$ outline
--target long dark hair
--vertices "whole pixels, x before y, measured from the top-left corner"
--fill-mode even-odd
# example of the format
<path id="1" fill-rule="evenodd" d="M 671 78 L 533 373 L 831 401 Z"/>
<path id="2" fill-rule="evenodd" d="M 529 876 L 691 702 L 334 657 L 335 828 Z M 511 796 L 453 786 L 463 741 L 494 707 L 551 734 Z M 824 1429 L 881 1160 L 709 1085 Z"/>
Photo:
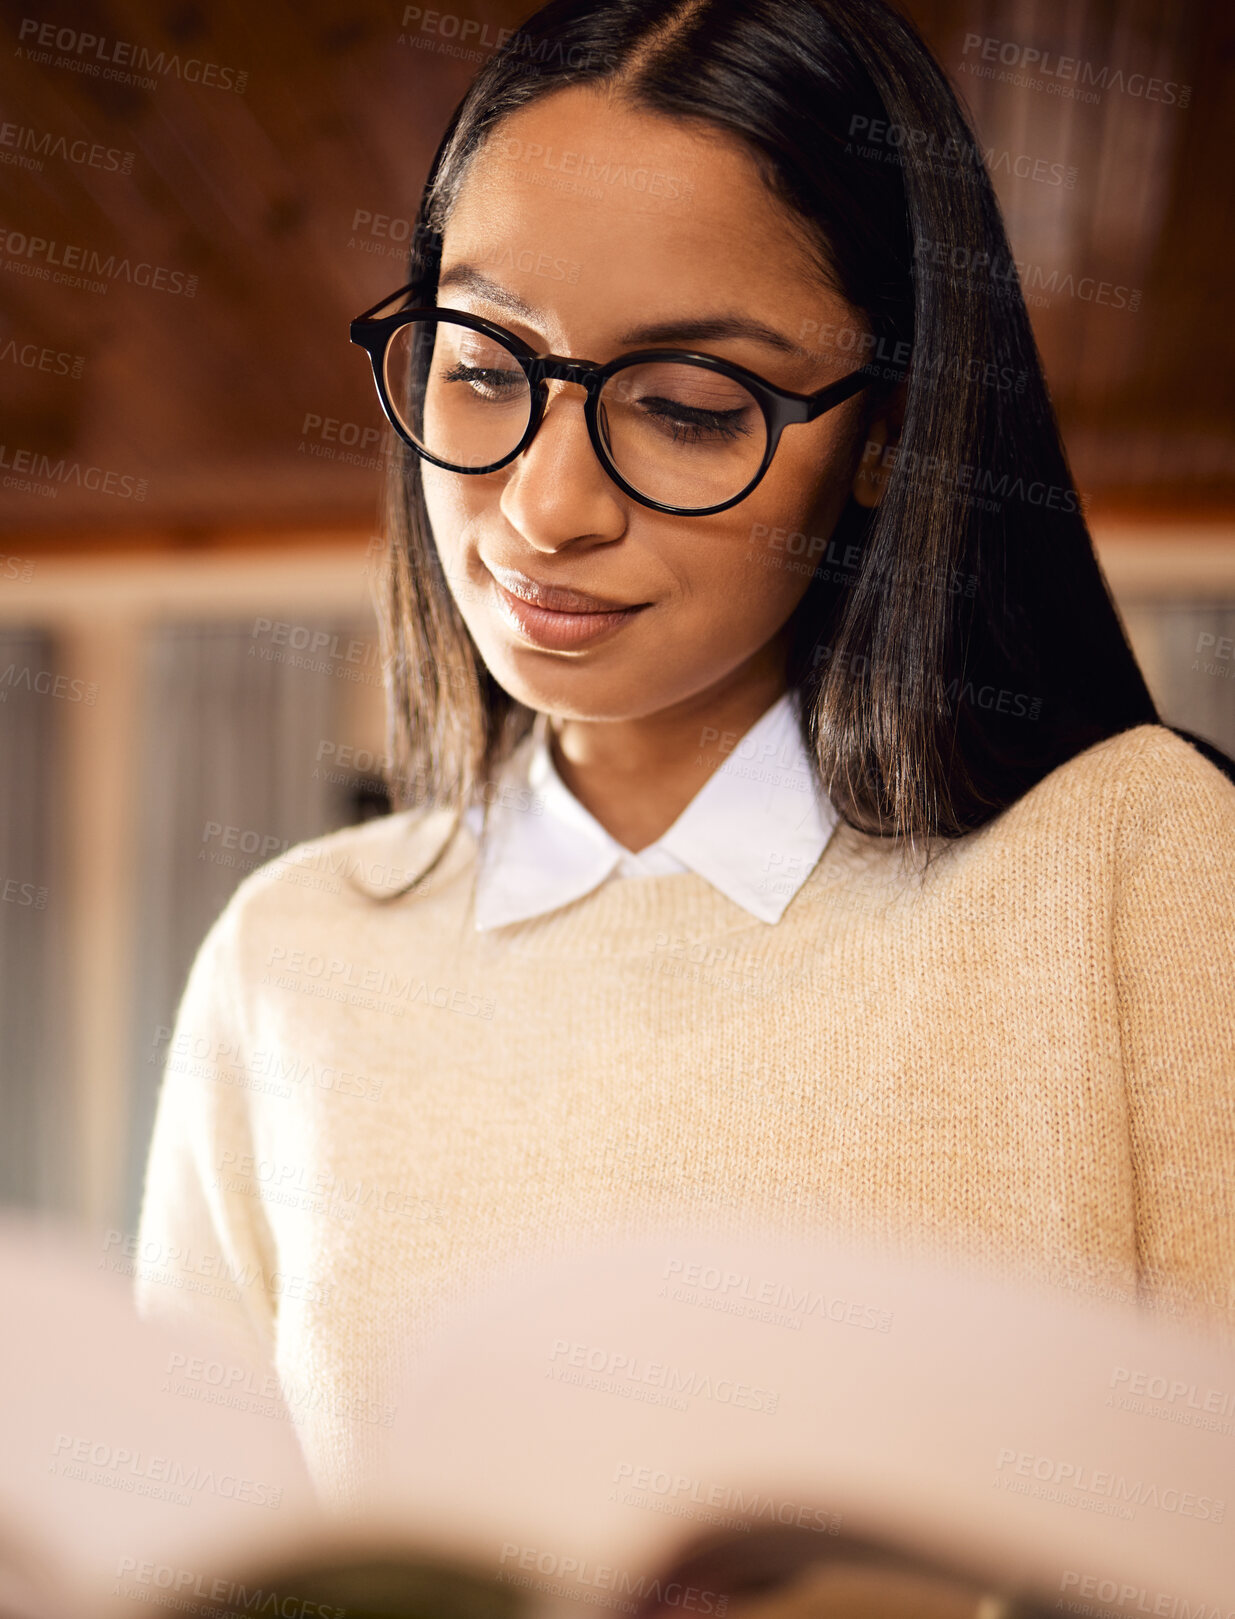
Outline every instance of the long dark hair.
<path id="1" fill-rule="evenodd" d="M 1159 719 L 1094 554 L 1080 498 L 1069 470 L 996 200 L 971 128 L 943 73 L 910 23 L 879 0 L 550 0 L 482 68 L 448 127 L 426 185 L 411 251 L 415 302 L 435 302 L 443 230 L 470 159 L 506 115 L 564 87 L 598 82 L 651 113 L 712 125 L 745 143 L 774 194 L 801 220 L 818 249 L 820 273 L 869 323 L 871 361 L 908 359 L 902 431 L 875 510 L 848 501 L 828 549 L 849 567 L 818 567 L 795 614 L 788 668 L 806 742 L 839 815 L 862 832 L 909 841 L 957 837 L 986 823 L 1070 757 L 1112 734 Z M 390 555 L 383 616 L 391 701 L 387 727 L 392 799 L 463 809 L 535 718 L 489 675 L 451 597 L 425 510 L 418 459 L 405 448 L 394 465 L 389 498 Z"/>

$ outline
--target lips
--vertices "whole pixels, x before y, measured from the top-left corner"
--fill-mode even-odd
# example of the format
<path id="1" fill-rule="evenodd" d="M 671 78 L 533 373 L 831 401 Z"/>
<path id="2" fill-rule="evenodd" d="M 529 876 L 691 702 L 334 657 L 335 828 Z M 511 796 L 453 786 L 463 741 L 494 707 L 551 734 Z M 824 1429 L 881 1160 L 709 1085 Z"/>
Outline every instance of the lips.
<path id="1" fill-rule="evenodd" d="M 511 592 L 493 575 L 492 590 L 496 610 L 519 641 L 549 652 L 573 653 L 607 640 L 628 623 L 638 618 L 647 604 L 629 608 L 601 610 L 594 606 L 585 611 L 568 611 L 548 609 Z M 594 604 L 596 597 L 584 598 Z M 567 592 L 576 598 L 579 593 Z"/>
<path id="2" fill-rule="evenodd" d="M 557 585 L 549 585 L 533 579 L 518 571 L 487 564 L 489 571 L 509 594 L 545 611 L 573 614 L 609 614 L 623 612 L 644 604 L 632 604 Z"/>

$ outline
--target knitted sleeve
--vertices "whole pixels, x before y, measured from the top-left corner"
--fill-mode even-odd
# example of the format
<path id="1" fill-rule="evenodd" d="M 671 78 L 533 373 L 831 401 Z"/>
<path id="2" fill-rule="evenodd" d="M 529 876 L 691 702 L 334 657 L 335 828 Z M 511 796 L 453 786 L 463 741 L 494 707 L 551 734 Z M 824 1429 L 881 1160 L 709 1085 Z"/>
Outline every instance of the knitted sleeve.
<path id="1" fill-rule="evenodd" d="M 259 1199 L 227 1188 L 245 1184 L 228 1173 L 252 1148 L 245 1076 L 246 1029 L 237 948 L 240 890 L 208 931 L 193 963 L 178 1007 L 162 1079 L 146 1172 L 138 1238 L 135 1288 L 138 1312 L 146 1317 L 183 1313 L 205 1317 L 232 1334 L 246 1354 L 269 1366 L 273 1355 L 275 1313 L 270 1280 L 276 1269 L 274 1244 Z"/>
<path id="2" fill-rule="evenodd" d="M 1141 1296 L 1150 1307 L 1205 1323 L 1235 1344 L 1235 786 L 1192 746 L 1161 727 L 1146 727 L 1146 741 L 1123 786 L 1114 905 L 1115 967 L 1131 1135 Z"/>

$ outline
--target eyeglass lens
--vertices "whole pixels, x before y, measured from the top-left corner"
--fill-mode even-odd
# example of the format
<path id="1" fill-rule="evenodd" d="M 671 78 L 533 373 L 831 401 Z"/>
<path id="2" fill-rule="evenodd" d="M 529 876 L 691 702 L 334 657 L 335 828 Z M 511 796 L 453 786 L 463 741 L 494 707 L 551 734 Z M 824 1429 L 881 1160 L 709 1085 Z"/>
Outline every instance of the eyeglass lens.
<path id="1" fill-rule="evenodd" d="M 655 361 L 623 368 L 607 380 L 598 399 L 597 419 L 602 440 L 618 474 L 639 493 L 663 505 L 704 509 L 741 495 L 758 472 L 766 449 L 766 422 L 755 397 L 736 380 L 695 362 Z M 500 342 L 469 327 L 436 317 L 410 322 L 396 330 L 387 349 L 385 380 L 391 404 L 410 439 L 435 459 L 459 471 L 478 471 L 502 461 L 514 451 L 527 429 L 533 408 L 533 391 L 515 355 Z"/>

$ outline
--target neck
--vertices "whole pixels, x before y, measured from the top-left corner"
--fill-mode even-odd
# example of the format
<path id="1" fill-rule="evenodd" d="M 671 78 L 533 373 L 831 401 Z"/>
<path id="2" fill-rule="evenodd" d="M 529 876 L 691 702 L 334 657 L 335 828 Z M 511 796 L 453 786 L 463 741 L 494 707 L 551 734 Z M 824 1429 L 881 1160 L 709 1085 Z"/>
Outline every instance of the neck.
<path id="1" fill-rule="evenodd" d="M 624 720 L 549 719 L 550 745 L 554 765 L 565 785 L 602 826 L 625 848 L 635 853 L 661 838 L 737 743 L 788 687 L 782 658 L 765 653 L 705 691 L 652 714 Z"/>

